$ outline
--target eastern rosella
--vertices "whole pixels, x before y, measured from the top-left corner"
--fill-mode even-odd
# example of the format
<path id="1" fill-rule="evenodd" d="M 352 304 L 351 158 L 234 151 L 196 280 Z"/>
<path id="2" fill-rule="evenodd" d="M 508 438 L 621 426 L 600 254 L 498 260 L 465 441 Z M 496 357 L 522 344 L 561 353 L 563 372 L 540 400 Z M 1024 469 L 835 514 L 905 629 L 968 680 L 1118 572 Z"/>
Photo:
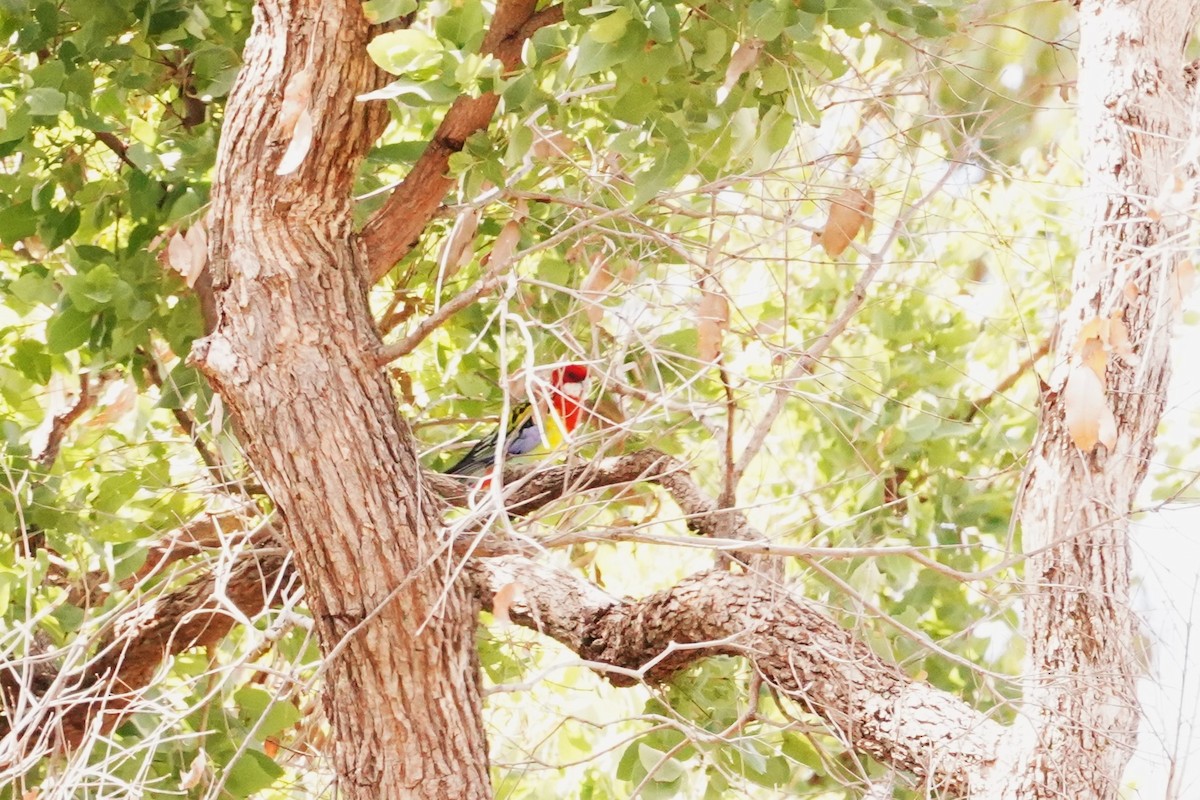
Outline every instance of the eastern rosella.
<path id="1" fill-rule="evenodd" d="M 498 426 L 489 435 L 477 442 L 465 456 L 445 472 L 467 476 L 482 476 L 490 472 L 497 456 L 499 437 L 504 434 L 503 454 L 505 459 L 554 450 L 561 445 L 578 424 L 582 410 L 581 403 L 589 370 L 585 364 L 574 363 L 555 369 L 550 377 L 548 397 L 539 398 L 536 406 L 528 401 L 512 406 L 507 423 Z"/>

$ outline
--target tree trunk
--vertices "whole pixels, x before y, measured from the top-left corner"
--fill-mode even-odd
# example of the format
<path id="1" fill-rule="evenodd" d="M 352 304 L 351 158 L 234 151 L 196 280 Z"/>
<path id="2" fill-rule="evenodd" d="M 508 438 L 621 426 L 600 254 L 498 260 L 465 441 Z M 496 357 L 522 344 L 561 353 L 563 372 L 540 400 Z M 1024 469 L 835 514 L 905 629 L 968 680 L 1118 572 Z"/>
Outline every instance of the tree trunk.
<path id="1" fill-rule="evenodd" d="M 397 414 L 389 382 L 374 362 L 379 340 L 366 304 L 365 253 L 352 229 L 351 186 L 361 159 L 382 127 L 382 106 L 355 102 L 355 95 L 376 87 L 381 79 L 365 53 L 371 32 L 357 0 L 264 0 L 255 7 L 255 24 L 227 111 L 213 192 L 210 261 L 217 315 L 213 333 L 196 344 L 193 355 L 230 410 L 250 459 L 284 518 L 283 530 L 297 562 L 325 656 L 325 704 L 334 729 L 334 763 L 342 796 L 353 798 L 483 798 L 491 795 L 474 642 L 476 608 L 463 585 L 454 581 L 449 551 L 438 540 L 438 507 L 422 482 L 411 432 Z M 292 174 L 276 175 L 300 108 L 314 121 L 312 147 Z"/>
<path id="2" fill-rule="evenodd" d="M 1025 623 L 1031 654 L 1024 715 L 1013 730 L 1021 755 L 1002 796 L 1029 798 L 1113 798 L 1135 743 L 1137 726 L 1135 624 L 1129 605 L 1129 513 L 1152 454 L 1169 378 L 1168 350 L 1173 316 L 1171 284 L 1181 257 L 1179 241 L 1171 242 L 1172 220 L 1154 204 L 1171 182 L 1192 127 L 1185 99 L 1183 52 L 1197 17 L 1197 2 L 1085 0 L 1080 7 L 1079 126 L 1085 149 L 1087 227 L 1075 267 L 1073 298 L 1063 318 L 1058 367 L 1043 405 L 1041 429 L 1033 450 L 1018 511 L 1028 560 Z M 1105 411 L 1068 387 L 1081 374 L 1079 387 L 1090 383 L 1089 371 L 1104 379 L 1090 396 L 1111 410 L 1116 436 L 1105 433 Z M 1080 431 L 1094 423 L 1104 443 L 1090 447 Z M 1129 346 L 1122 343 L 1121 324 L 1128 330 Z"/>

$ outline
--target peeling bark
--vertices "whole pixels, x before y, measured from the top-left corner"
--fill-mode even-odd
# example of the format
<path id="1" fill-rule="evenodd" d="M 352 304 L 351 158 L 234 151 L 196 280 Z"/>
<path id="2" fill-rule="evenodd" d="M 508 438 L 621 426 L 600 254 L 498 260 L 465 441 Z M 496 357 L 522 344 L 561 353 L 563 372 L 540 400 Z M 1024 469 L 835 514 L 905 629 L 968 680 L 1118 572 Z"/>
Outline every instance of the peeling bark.
<path id="1" fill-rule="evenodd" d="M 1054 382 L 1043 403 L 1042 420 L 1018 509 L 1028 561 L 1025 627 L 1031 648 L 1024 721 L 1011 735 L 1019 764 L 997 797 L 1042 798 L 1113 798 L 1135 742 L 1137 726 L 1135 624 L 1129 605 L 1128 515 L 1151 456 L 1167 390 L 1172 316 L 1170 284 L 1182 250 L 1164 221 L 1156 221 L 1151 205 L 1180 166 L 1181 146 L 1193 136 L 1184 94 L 1184 49 L 1198 16 L 1197 2 L 1085 0 L 1080 7 L 1080 132 L 1084 132 L 1089 224 L 1075 267 L 1073 298 L 1063 318 L 1058 357 L 1061 364 L 1078 357 L 1081 332 L 1089 321 L 1120 314 L 1128 329 L 1136 359 L 1108 356 L 1104 393 L 1118 425 L 1115 447 L 1085 452 L 1075 445 L 1065 423 L 1067 408 L 1061 379 Z"/>

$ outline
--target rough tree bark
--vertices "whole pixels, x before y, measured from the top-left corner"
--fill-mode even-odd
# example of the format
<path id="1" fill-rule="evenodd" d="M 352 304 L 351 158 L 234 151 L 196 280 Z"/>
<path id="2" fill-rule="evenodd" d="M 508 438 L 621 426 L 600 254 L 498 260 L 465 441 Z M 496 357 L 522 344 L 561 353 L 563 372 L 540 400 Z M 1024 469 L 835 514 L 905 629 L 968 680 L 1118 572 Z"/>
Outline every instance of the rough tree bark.
<path id="1" fill-rule="evenodd" d="M 1085 0 L 1080 7 L 1079 130 L 1084 134 L 1087 226 L 1075 267 L 1073 297 L 1062 321 L 1058 372 L 1044 401 L 1041 424 L 1018 509 L 1028 561 L 1025 625 L 1031 653 L 1023 719 L 1012 731 L 1017 767 L 993 796 L 1021 798 L 1113 798 L 1135 743 L 1137 726 L 1135 623 L 1129 607 L 1129 513 L 1147 468 L 1166 396 L 1173 308 L 1172 291 L 1183 248 L 1156 202 L 1185 169 L 1180 160 L 1193 135 L 1193 98 L 1186 96 L 1183 54 L 1200 13 L 1200 3 L 1175 0 Z M 1115 420 L 1115 440 L 1088 450 L 1076 445 L 1066 420 L 1105 427 L 1104 413 L 1067 388 L 1080 369 L 1084 386 L 1096 364 L 1104 376 L 1103 397 Z M 1129 347 L 1116 332 L 1122 322 L 1128 331 Z"/>
<path id="2" fill-rule="evenodd" d="M 357 0 L 262 0 L 226 114 L 210 213 L 210 266 L 217 317 L 214 331 L 195 345 L 193 356 L 229 407 L 249 457 L 284 518 L 282 530 L 295 556 L 325 656 L 325 705 L 334 729 L 333 759 L 341 793 L 348 798 L 483 798 L 491 795 L 474 642 L 476 608 L 464 585 L 450 581 L 448 549 L 439 545 L 437 508 L 421 479 L 413 438 L 397 409 L 388 381 L 374 361 L 379 341 L 366 301 L 367 254 L 352 229 L 351 188 L 360 160 L 381 131 L 385 109 L 356 102 L 355 95 L 379 86 L 381 77 L 365 52 L 372 31 Z M 281 96 L 308 110 L 314 123 L 311 149 L 292 175 L 275 175 L 296 121 L 283 119 Z"/>
<path id="3" fill-rule="evenodd" d="M 486 606 L 503 586 L 516 583 L 525 588 L 507 611 L 513 620 L 555 638 L 589 660 L 617 668 L 601 672 L 616 686 L 630 686 L 641 680 L 661 681 L 703 657 L 721 654 L 746 656 L 766 682 L 807 712 L 826 720 L 855 750 L 920 778 L 931 796 L 963 797 L 986 784 L 1002 729 L 999 724 L 946 693 L 912 679 L 837 624 L 819 606 L 796 595 L 763 586 L 753 578 L 717 570 L 690 577 L 671 588 L 636 601 L 620 601 L 579 577 L 517 557 L 496 557 L 473 561 L 470 571 Z"/>

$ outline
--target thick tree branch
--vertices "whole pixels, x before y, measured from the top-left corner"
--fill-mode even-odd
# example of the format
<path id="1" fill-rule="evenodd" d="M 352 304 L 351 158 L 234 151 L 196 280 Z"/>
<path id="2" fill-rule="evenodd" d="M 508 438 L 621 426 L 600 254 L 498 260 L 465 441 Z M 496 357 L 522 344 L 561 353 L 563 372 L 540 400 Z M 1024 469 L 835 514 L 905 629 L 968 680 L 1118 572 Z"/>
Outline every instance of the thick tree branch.
<path id="1" fill-rule="evenodd" d="M 486 608 L 499 589 L 517 582 L 522 588 L 507 611 L 513 621 L 548 635 L 589 660 L 618 668 L 606 676 L 617 686 L 631 685 L 638 675 L 655 682 L 702 658 L 719 654 L 746 656 L 769 684 L 835 728 L 854 747 L 894 767 L 922 777 L 934 792 L 958 796 L 983 783 L 1004 728 L 950 695 L 909 677 L 883 660 L 803 597 L 758 584 L 748 577 L 717 571 L 701 574 L 641 600 L 619 600 L 572 574 L 514 556 L 474 560 L 469 573 Z"/>
<path id="2" fill-rule="evenodd" d="M 487 93 L 477 98 L 459 97 L 447 113 L 427 147 L 404 180 L 363 228 L 362 237 L 368 252 L 370 282 L 375 283 L 411 250 L 453 183 L 446 173 L 451 155 L 461 150 L 470 135 L 487 127 L 499 102 L 499 95 Z M 492 54 L 510 71 L 518 64 L 523 43 L 540 28 L 563 21 L 563 7 L 557 5 L 535 12 L 536 0 L 502 0 L 498 3 L 491 25 L 481 47 L 482 52 Z"/>
<path id="3" fill-rule="evenodd" d="M 1074 268 L 1072 300 L 1062 314 L 1056 361 L 1062 365 L 1043 394 L 1040 424 L 1016 506 L 1026 553 L 1023 623 L 1028 643 L 1023 729 L 1027 731 L 1011 774 L 996 796 L 1036 800 L 1064 797 L 1116 799 L 1138 732 L 1136 621 L 1130 605 L 1129 513 L 1153 457 L 1155 439 L 1167 397 L 1176 277 L 1188 250 L 1183 243 L 1191 214 L 1155 205 L 1163 190 L 1179 178 L 1182 163 L 1191 160 L 1197 133 L 1191 126 L 1195 98 L 1184 90 L 1185 54 L 1200 14 L 1200 3 L 1151 0 L 1134 3 L 1082 0 L 1079 17 L 1079 128 L 1083 132 L 1083 232 Z M 1124 342 L 1087 331 L 1098 324 L 1120 324 Z"/>
<path id="4" fill-rule="evenodd" d="M 620 601 L 582 578 L 514 556 L 471 559 L 469 570 L 475 593 L 486 606 L 500 587 L 517 581 L 524 589 L 510 612 L 513 619 L 562 642 L 584 658 L 614 667 L 608 677 L 620 686 L 642 679 L 659 680 L 702 657 L 724 653 L 750 656 L 761 675 L 774 686 L 845 733 L 853 745 L 893 765 L 922 776 L 941 787 L 960 789 L 986 766 L 999 728 L 956 700 L 903 676 L 804 599 L 729 573 L 708 573 L 641 601 Z M 292 575 L 278 551 L 246 549 L 224 581 L 209 575 L 162 599 L 129 612 L 115 624 L 113 640 L 89 666 L 56 685 L 72 687 L 66 697 L 50 691 L 51 679 L 23 680 L 12 667 L 0 674 L 10 706 L 21 693 L 55 697 L 53 724 L 61 724 L 66 745 L 77 743 L 97 713 L 107 713 L 106 727 L 116 722 L 165 659 L 187 648 L 217 643 L 238 619 L 253 618 Z M 510 473 L 512 508 L 527 514 L 566 494 L 645 481 L 660 484 L 671 494 L 696 532 L 712 537 L 729 528 L 750 539 L 759 536 L 738 510 L 722 510 L 696 486 L 679 461 L 657 451 L 645 450 L 583 467 L 556 467 L 525 474 Z M 181 552 L 188 552 L 215 531 L 210 521 L 206 530 L 186 530 L 161 545 L 142 572 L 156 571 Z M 25 736 L 51 721 L 48 713 L 11 715 Z M 435 489 L 451 494 L 451 502 L 463 501 L 461 481 L 431 474 Z M 254 537 L 257 544 L 270 544 L 271 532 Z"/>
<path id="5" fill-rule="evenodd" d="M 735 509 L 723 509 L 700 489 L 681 462 L 655 449 L 645 449 L 628 454 L 588 463 L 549 467 L 513 468 L 505 472 L 505 506 L 508 513 L 517 516 L 526 516 L 561 497 L 616 486 L 647 482 L 662 486 L 669 493 L 685 516 L 689 530 L 702 535 L 727 539 L 760 540 L 764 535 L 750 525 L 744 514 Z M 426 482 L 450 505 L 465 506 L 469 501 L 470 487 L 460 479 L 426 472 Z"/>

